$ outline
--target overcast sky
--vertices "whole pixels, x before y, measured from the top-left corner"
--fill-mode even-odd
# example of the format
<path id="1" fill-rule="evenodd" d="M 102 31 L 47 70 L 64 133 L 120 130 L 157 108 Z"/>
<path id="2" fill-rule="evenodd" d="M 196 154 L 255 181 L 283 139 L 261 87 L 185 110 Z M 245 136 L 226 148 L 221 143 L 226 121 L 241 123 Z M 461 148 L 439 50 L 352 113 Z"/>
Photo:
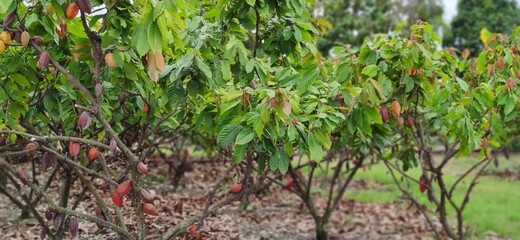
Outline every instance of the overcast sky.
<path id="1" fill-rule="evenodd" d="M 444 5 L 444 18 L 445 22 L 449 24 L 456 13 L 457 0 L 442 0 Z"/>

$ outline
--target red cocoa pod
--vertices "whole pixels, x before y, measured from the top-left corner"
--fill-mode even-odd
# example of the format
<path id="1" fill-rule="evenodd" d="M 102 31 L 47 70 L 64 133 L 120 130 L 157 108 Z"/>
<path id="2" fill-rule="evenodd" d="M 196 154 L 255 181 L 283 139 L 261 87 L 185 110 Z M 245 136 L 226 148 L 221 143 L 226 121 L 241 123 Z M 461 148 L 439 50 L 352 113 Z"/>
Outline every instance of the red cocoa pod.
<path id="1" fill-rule="evenodd" d="M 487 149 L 489 147 L 489 143 L 487 139 L 488 138 L 483 137 L 485 138 L 482 138 L 481 144 L 482 148 Z"/>
<path id="2" fill-rule="evenodd" d="M 34 43 L 35 43 L 39 46 L 43 45 L 44 43 L 44 41 L 42 37 L 40 36 L 34 36 L 33 39 Z"/>
<path id="3" fill-rule="evenodd" d="M 27 172 L 24 170 L 18 170 L 16 173 L 17 178 L 18 178 L 24 183 L 25 183 L 29 180 L 29 176 Z"/>
<path id="4" fill-rule="evenodd" d="M 61 213 L 55 213 L 54 216 L 53 221 L 54 229 L 58 229 L 61 224 L 63 220 L 63 217 Z"/>
<path id="5" fill-rule="evenodd" d="M 77 142 L 70 142 L 68 148 L 69 148 L 69 152 L 72 157 L 75 157 L 79 155 L 80 149 L 81 148 L 79 143 Z"/>
<path id="6" fill-rule="evenodd" d="M 14 21 L 16 16 L 16 12 L 14 11 L 10 12 L 9 12 L 6 16 L 3 21 L 3 28 L 6 28 L 10 26 Z"/>
<path id="7" fill-rule="evenodd" d="M 102 85 L 98 83 L 99 84 L 96 84 L 95 88 L 95 92 L 97 96 L 101 96 L 102 92 Z"/>
<path id="8" fill-rule="evenodd" d="M 510 79 L 509 77 L 506 81 L 506 86 L 508 90 L 511 90 L 515 88 L 517 84 L 516 80 L 510 77 Z"/>
<path id="9" fill-rule="evenodd" d="M 106 218 L 104 214 L 99 206 L 97 206 L 96 205 L 95 210 L 96 217 L 102 220 L 106 220 Z"/>
<path id="10" fill-rule="evenodd" d="M 21 44 L 24 46 L 28 46 L 30 38 L 30 34 L 26 31 L 22 32 L 22 33 L 20 37 Z"/>
<path id="11" fill-rule="evenodd" d="M 379 110 L 379 112 L 381 116 L 383 123 L 384 123 L 388 122 L 389 118 L 389 114 L 388 110 L 385 106 L 381 106 Z"/>
<path id="12" fill-rule="evenodd" d="M 143 203 L 142 206 L 142 210 L 145 214 L 152 215 L 156 215 L 158 214 L 158 210 L 157 209 L 153 204 L 149 203 Z"/>
<path id="13" fill-rule="evenodd" d="M 238 193 L 241 192 L 242 188 L 242 185 L 238 183 L 234 184 L 230 187 L 230 192 L 234 193 Z"/>
<path id="14" fill-rule="evenodd" d="M 114 155 L 116 154 L 117 144 L 117 142 L 113 139 L 111 139 L 109 146 L 111 154 Z"/>
<path id="15" fill-rule="evenodd" d="M 81 131 L 86 130 L 84 129 L 88 128 L 91 123 L 91 119 L 90 114 L 88 111 L 83 111 L 80 116 L 78 122 L 78 126 Z"/>
<path id="16" fill-rule="evenodd" d="M 79 5 L 79 9 L 84 12 L 90 14 L 92 13 L 92 7 L 90 1 L 91 0 L 77 0 L 77 4 Z"/>
<path id="17" fill-rule="evenodd" d="M 49 51 L 43 51 L 40 55 L 38 62 L 38 67 L 41 69 L 45 69 L 49 63 L 50 61 L 50 56 L 48 52 Z"/>
<path id="18" fill-rule="evenodd" d="M 47 220 L 49 220 L 53 219 L 54 211 L 53 209 L 49 207 L 45 212 L 45 216 Z"/>
<path id="19" fill-rule="evenodd" d="M 494 67 L 495 65 L 495 69 L 496 68 L 501 71 L 503 71 L 504 67 L 504 65 L 503 58 L 499 58 L 495 63 Z"/>
<path id="20" fill-rule="evenodd" d="M 147 174 L 148 170 L 147 166 L 142 162 L 140 160 L 136 165 L 136 167 L 139 173 L 143 174 Z"/>
<path id="21" fill-rule="evenodd" d="M 401 107 L 398 101 L 397 100 L 393 100 L 391 105 L 392 113 L 397 117 L 401 116 L 400 115 L 401 109 Z"/>
<path id="22" fill-rule="evenodd" d="M 518 55 L 519 53 L 518 49 L 514 46 L 511 47 L 511 51 L 514 55 Z"/>
<path id="23" fill-rule="evenodd" d="M 122 197 L 126 196 L 131 190 L 132 189 L 132 185 L 130 180 L 127 180 L 120 184 L 116 190 L 117 193 Z"/>
<path id="24" fill-rule="evenodd" d="M 45 152 L 42 157 L 41 159 L 41 163 L 42 171 L 46 171 L 48 167 L 52 166 L 56 160 L 56 156 L 54 154 L 47 152 Z"/>
<path id="25" fill-rule="evenodd" d="M 123 205 L 123 196 L 120 195 L 117 190 L 112 193 L 112 200 L 115 205 L 119 207 L 122 207 Z"/>
<path id="26" fill-rule="evenodd" d="M 89 149 L 88 152 L 88 156 L 90 160 L 95 160 L 97 158 L 98 154 L 99 153 L 97 148 L 93 147 Z"/>
<path id="27" fill-rule="evenodd" d="M 141 189 L 139 192 L 139 196 L 142 201 L 142 202 L 147 203 L 153 203 L 155 198 L 155 197 L 152 193 L 145 189 Z"/>
<path id="28" fill-rule="evenodd" d="M 414 126 L 414 120 L 412 116 L 408 116 L 407 119 L 407 121 L 408 127 L 413 128 Z"/>
<path id="29" fill-rule="evenodd" d="M 70 3 L 67 7 L 65 14 L 68 19 L 72 19 L 76 17 L 79 12 L 79 7 L 77 3 Z"/>
<path id="30" fill-rule="evenodd" d="M 427 185 L 428 185 L 426 177 L 423 174 L 420 178 L 420 184 L 419 188 L 422 194 L 423 193 L 427 190 Z"/>
<path id="31" fill-rule="evenodd" d="M 77 235 L 79 231 L 79 225 L 78 221 L 76 217 L 72 216 L 69 221 L 69 231 L 71 234 L 72 238 L 75 238 Z"/>
<path id="32" fill-rule="evenodd" d="M 188 231 L 189 235 L 192 235 L 196 232 L 197 228 L 197 224 L 193 224 L 189 229 Z"/>
<path id="33" fill-rule="evenodd" d="M 287 188 L 288 189 L 293 187 L 294 186 L 294 182 L 295 181 L 291 180 L 287 182 L 285 186 L 285 188 Z"/>

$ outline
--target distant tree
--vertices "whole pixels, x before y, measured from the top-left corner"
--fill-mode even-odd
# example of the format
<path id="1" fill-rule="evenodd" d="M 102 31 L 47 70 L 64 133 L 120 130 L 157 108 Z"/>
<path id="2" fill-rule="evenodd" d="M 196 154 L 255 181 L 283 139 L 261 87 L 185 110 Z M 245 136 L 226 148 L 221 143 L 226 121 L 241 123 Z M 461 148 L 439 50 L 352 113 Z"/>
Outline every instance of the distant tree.
<path id="1" fill-rule="evenodd" d="M 481 28 L 486 28 L 493 32 L 497 32 L 509 34 L 514 28 L 520 24 L 520 18 L 518 18 L 520 11 L 515 1 L 511 0 L 459 0 L 457 7 L 457 14 L 454 18 L 451 24 L 451 32 L 444 34 L 444 46 L 453 46 L 459 49 L 469 49 L 471 53 L 475 53 L 483 47 L 479 36 Z"/>
<path id="2" fill-rule="evenodd" d="M 323 9 L 323 17 L 330 22 L 333 26 L 318 43 L 318 47 L 321 52 L 326 55 L 333 46 L 348 44 L 355 48 L 360 47 L 365 38 L 376 33 L 387 33 L 395 29 L 402 21 L 406 21 L 408 26 L 420 19 L 431 23 L 435 26 L 439 28 L 444 25 L 442 18 L 443 8 L 439 0 L 345 0 L 341 1 L 333 0 L 323 0 L 318 6 Z M 403 35 L 409 34 L 409 31 L 403 31 Z"/>

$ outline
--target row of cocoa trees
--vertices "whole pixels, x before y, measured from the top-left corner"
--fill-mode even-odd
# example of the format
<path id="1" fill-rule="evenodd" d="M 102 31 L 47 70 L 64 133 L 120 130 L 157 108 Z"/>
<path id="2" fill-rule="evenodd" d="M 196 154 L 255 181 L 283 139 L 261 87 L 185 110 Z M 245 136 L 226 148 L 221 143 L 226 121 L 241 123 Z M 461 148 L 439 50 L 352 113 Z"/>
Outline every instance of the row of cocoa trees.
<path id="1" fill-rule="evenodd" d="M 334 48 L 335 59 L 323 58 L 316 49 L 316 39 L 331 25 L 324 20 L 311 18 L 309 2 L 300 0 L 212 1 L 103 1 L 40 0 L 27 3 L 15 1 L 3 12 L 0 39 L 0 100 L 4 103 L 0 115 L 0 191 L 21 209 L 23 217 L 34 217 L 42 227 L 42 238 L 61 239 L 69 233 L 75 236 L 82 221 L 94 222 L 125 239 L 146 239 L 146 214 L 164 217 L 155 198 L 144 186 L 143 176 L 153 174 L 150 168 L 158 158 L 171 169 L 174 187 L 193 164 L 219 161 L 229 166 L 227 173 L 211 185 L 203 211 L 171 227 L 161 235 L 161 239 L 171 239 L 187 231 L 193 236 L 204 223 L 204 218 L 233 201 L 246 201 L 249 196 L 280 182 L 281 176 L 288 176 L 287 194 L 297 194 L 315 221 L 317 239 L 328 239 L 327 224 L 359 169 L 370 161 L 384 164 L 402 192 L 426 217 L 436 238 L 465 239 L 464 212 L 478 178 L 503 149 L 512 143 L 517 130 L 519 62 L 517 37 L 494 34 L 483 36 L 484 50 L 473 59 L 452 49 L 436 50 L 440 40 L 429 24 L 419 21 L 411 27 L 412 35 L 406 37 L 390 34 L 375 35 L 356 51 L 345 46 Z M 451 185 L 446 184 L 443 177 L 448 162 L 479 150 L 481 159 Z M 318 208 L 312 191 L 319 169 L 329 173 L 325 208 Z M 97 203 L 93 212 L 84 212 L 76 209 L 88 195 Z M 130 205 L 137 226 L 128 227 L 120 209 Z M 426 197 L 436 211 L 432 213 L 423 209 L 417 199 Z M 407 169 L 421 167 L 423 174 L 419 179 L 408 176 Z M 203 153 L 204 157 L 194 158 L 188 149 Z M 454 189 L 464 188 L 464 196 L 454 196 Z M 423 195 L 415 196 L 409 188 L 419 188 Z M 79 185 L 82 190 L 78 196 L 71 188 Z M 443 227 L 437 228 L 432 218 L 437 218 Z M 53 185 L 59 185 L 57 192 L 49 192 Z M 467 178 L 470 185 L 459 186 Z M 442 158 L 435 157 L 440 147 Z M 447 213 L 454 208 L 455 217 Z"/>

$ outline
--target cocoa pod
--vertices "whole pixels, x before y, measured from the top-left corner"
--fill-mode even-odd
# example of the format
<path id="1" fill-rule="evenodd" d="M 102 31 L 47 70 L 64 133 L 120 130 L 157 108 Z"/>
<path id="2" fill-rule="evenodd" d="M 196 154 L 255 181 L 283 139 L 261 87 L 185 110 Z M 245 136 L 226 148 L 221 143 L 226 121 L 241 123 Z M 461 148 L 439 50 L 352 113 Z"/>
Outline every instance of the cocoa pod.
<path id="1" fill-rule="evenodd" d="M 495 68 L 496 68 L 501 71 L 503 71 L 504 67 L 503 57 L 502 59 L 502 57 L 498 59 L 495 63 Z"/>
<path id="2" fill-rule="evenodd" d="M 95 160 L 97 158 L 98 154 L 98 149 L 94 147 L 93 147 L 89 149 L 88 152 L 88 156 L 90 160 Z"/>
<path id="3" fill-rule="evenodd" d="M 142 201 L 142 202 L 147 203 L 153 203 L 155 198 L 155 197 L 152 193 L 145 189 L 141 189 L 139 192 L 139 196 Z"/>
<path id="4" fill-rule="evenodd" d="M 56 28 L 56 32 L 59 38 L 62 39 L 65 37 L 68 31 L 67 29 L 67 25 L 64 19 L 62 18 L 61 17 L 60 24 L 59 28 Z"/>
<path id="5" fill-rule="evenodd" d="M 45 212 L 45 216 L 47 220 L 49 220 L 53 219 L 54 214 L 54 210 L 53 209 L 49 207 Z"/>
<path id="6" fill-rule="evenodd" d="M 39 46 L 43 45 L 44 43 L 44 41 L 42 37 L 40 36 L 34 36 L 33 39 L 34 43 L 35 43 Z"/>
<path id="7" fill-rule="evenodd" d="M 142 162 L 140 160 L 136 165 L 136 167 L 139 173 L 143 174 L 147 174 L 148 170 L 147 166 Z"/>
<path id="8" fill-rule="evenodd" d="M 142 206 L 142 210 L 145 214 L 152 215 L 156 215 L 158 214 L 158 210 L 157 209 L 153 204 L 147 203 L 143 203 Z"/>
<path id="9" fill-rule="evenodd" d="M 1 54 L 5 51 L 6 47 L 6 46 L 1 40 L 0 43 L 0 54 Z"/>
<path id="10" fill-rule="evenodd" d="M 11 34 L 9 32 L 5 31 L 4 31 L 0 33 L 0 41 L 2 41 L 6 44 L 11 42 L 12 38 L 11 40 Z"/>
<path id="11" fill-rule="evenodd" d="M 511 47 L 511 51 L 516 57 L 519 53 L 518 49 L 514 46 Z"/>
<path id="12" fill-rule="evenodd" d="M 241 192 L 242 188 L 242 185 L 238 183 L 234 184 L 230 187 L 230 192 L 234 193 L 238 193 Z"/>
<path id="13" fill-rule="evenodd" d="M 68 148 L 69 148 L 69 152 L 72 157 L 75 157 L 79 155 L 80 149 L 81 148 L 79 143 L 77 142 L 70 142 Z"/>
<path id="14" fill-rule="evenodd" d="M 55 213 L 54 216 L 53 221 L 54 229 L 58 229 L 61 224 L 63 220 L 63 217 L 61 213 Z"/>
<path id="15" fill-rule="evenodd" d="M 461 57 L 464 59 L 468 58 L 470 54 L 470 53 L 469 49 L 467 49 L 463 50 L 463 52 L 461 53 Z"/>
<path id="16" fill-rule="evenodd" d="M 14 11 L 10 12 L 9 12 L 4 19 L 3 24 L 3 28 L 7 28 L 8 27 L 14 22 L 16 16 L 16 12 Z"/>
<path id="17" fill-rule="evenodd" d="M 116 155 L 117 143 L 114 139 L 111 139 L 109 146 L 111 154 L 114 155 Z"/>
<path id="18" fill-rule="evenodd" d="M 77 3 L 70 3 L 67 7 L 65 14 L 68 19 L 72 19 L 76 17 L 79 12 L 79 7 Z"/>
<path id="19" fill-rule="evenodd" d="M 102 92 L 102 85 L 98 83 L 99 84 L 96 84 L 95 88 L 95 92 L 97 96 L 101 96 Z"/>
<path id="20" fill-rule="evenodd" d="M 95 211 L 96 217 L 102 220 L 106 220 L 106 218 L 104 214 L 99 206 L 96 206 Z"/>
<path id="21" fill-rule="evenodd" d="M 397 117 L 401 116 L 400 115 L 401 109 L 401 107 L 398 101 L 397 100 L 393 100 L 392 103 L 391 107 L 392 111 L 393 114 Z"/>
<path id="22" fill-rule="evenodd" d="M 24 170 L 18 170 L 16 173 L 17 178 L 18 178 L 24 183 L 25 183 L 29 180 L 29 176 L 27 172 Z"/>
<path id="23" fill-rule="evenodd" d="M 26 31 L 22 32 L 20 39 L 21 43 L 23 46 L 27 46 L 29 43 L 30 38 L 30 34 Z"/>
<path id="24" fill-rule="evenodd" d="M 130 191 L 132 188 L 132 184 L 130 180 L 127 180 L 120 184 L 116 190 L 117 193 L 122 197 L 126 196 Z"/>
<path id="25" fill-rule="evenodd" d="M 120 104 L 123 105 L 124 105 L 126 98 L 126 94 L 127 93 L 123 92 L 119 94 L 118 99 Z"/>
<path id="26" fill-rule="evenodd" d="M 83 111 L 80 116 L 78 122 L 78 126 L 81 131 L 83 131 L 87 128 L 88 128 L 91 122 L 91 120 L 90 113 L 87 111 Z"/>
<path id="27" fill-rule="evenodd" d="M 423 193 L 427 190 L 427 185 L 428 185 L 426 177 L 423 174 L 420 178 L 420 184 L 419 188 L 422 194 Z"/>
<path id="28" fill-rule="evenodd" d="M 34 150 L 38 147 L 37 146 L 35 143 L 31 142 L 30 142 L 25 146 L 25 150 Z"/>
<path id="29" fill-rule="evenodd" d="M 57 158 L 54 154 L 47 152 L 45 152 L 41 159 L 41 161 L 42 171 L 46 171 L 48 167 L 53 166 L 55 166 L 57 163 Z"/>
<path id="30" fill-rule="evenodd" d="M 488 138 L 483 137 L 485 138 L 482 138 L 481 144 L 482 148 L 487 149 L 489 147 L 489 143 L 487 139 Z"/>
<path id="31" fill-rule="evenodd" d="M 48 52 L 49 51 L 45 51 L 40 54 L 40 55 L 38 63 L 38 67 L 43 70 L 44 69 L 46 68 L 50 61 L 50 56 Z"/>
<path id="32" fill-rule="evenodd" d="M 113 68 L 117 67 L 117 65 L 115 61 L 114 60 L 113 53 L 107 53 L 104 58 L 106 63 L 109 67 Z"/>
<path id="33" fill-rule="evenodd" d="M 45 229 L 42 225 L 41 227 L 40 234 L 40 239 L 43 240 L 44 240 L 46 235 L 47 235 L 47 232 L 46 227 Z"/>
<path id="34" fill-rule="evenodd" d="M 79 225 L 78 221 L 76 217 L 72 216 L 69 221 L 69 231 L 71 234 L 72 238 L 75 238 L 77 235 L 79 231 Z"/>
<path id="35" fill-rule="evenodd" d="M 510 77 L 510 79 L 509 77 L 506 81 L 506 86 L 508 90 L 511 90 L 515 88 L 517 84 L 516 80 Z"/>
<path id="36" fill-rule="evenodd" d="M 84 12 L 90 14 L 92 13 L 92 7 L 90 1 L 91 0 L 77 0 L 77 4 L 79 5 L 79 9 Z"/>
<path id="37" fill-rule="evenodd" d="M 165 63 L 164 58 L 161 52 L 157 51 L 159 52 L 155 52 L 154 56 L 155 60 L 156 68 L 160 71 L 164 71 L 165 67 Z"/>
<path id="38" fill-rule="evenodd" d="M 381 106 L 379 110 L 379 112 L 381 116 L 383 123 L 386 123 L 389 119 L 389 114 L 388 110 L 385 106 Z"/>
<path id="39" fill-rule="evenodd" d="M 120 195 L 117 190 L 112 193 L 112 200 L 114 204 L 115 205 L 119 207 L 122 207 L 123 205 L 123 196 Z"/>

